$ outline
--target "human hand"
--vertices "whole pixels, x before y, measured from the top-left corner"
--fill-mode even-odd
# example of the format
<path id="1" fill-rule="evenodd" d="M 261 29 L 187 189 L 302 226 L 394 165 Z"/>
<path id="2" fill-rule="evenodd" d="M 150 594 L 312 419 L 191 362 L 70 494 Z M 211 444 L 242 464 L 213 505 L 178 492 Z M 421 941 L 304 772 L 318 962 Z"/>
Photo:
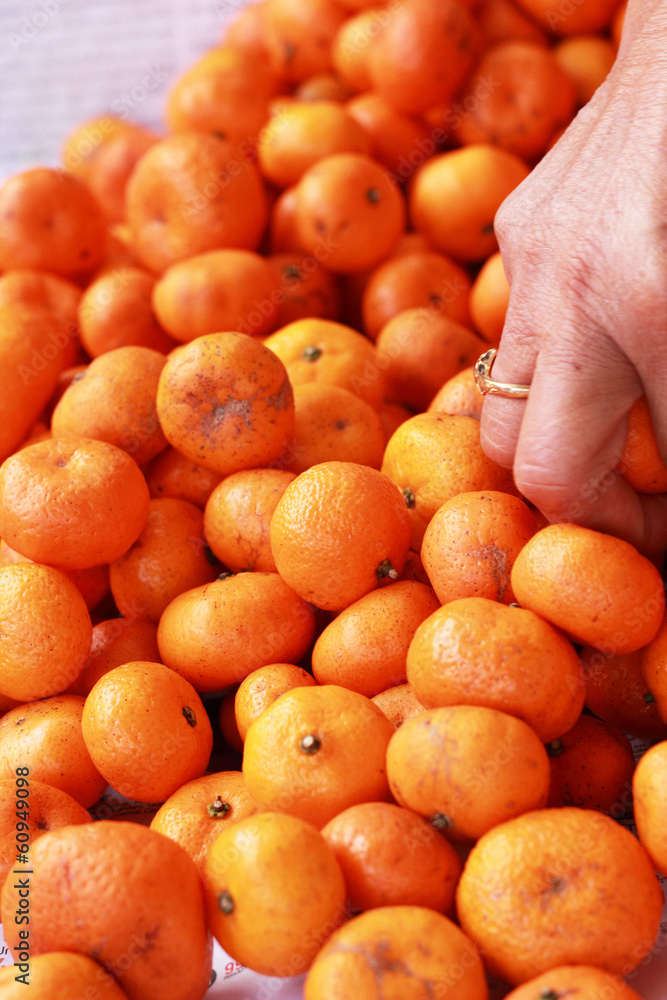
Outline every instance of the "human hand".
<path id="1" fill-rule="evenodd" d="M 667 10 L 661 0 L 630 0 L 621 50 L 611 74 L 550 153 L 504 203 L 496 218 L 496 230 L 512 293 L 501 342 L 493 369 L 494 380 L 532 385 L 526 401 L 486 396 L 482 416 L 482 442 L 489 456 L 513 470 L 518 487 L 552 521 L 574 521 L 627 539 L 646 553 L 667 549 L 667 496 L 639 496 L 615 470 L 624 449 L 629 408 L 643 393 L 647 397 L 661 454 L 667 458 L 667 115 Z"/>

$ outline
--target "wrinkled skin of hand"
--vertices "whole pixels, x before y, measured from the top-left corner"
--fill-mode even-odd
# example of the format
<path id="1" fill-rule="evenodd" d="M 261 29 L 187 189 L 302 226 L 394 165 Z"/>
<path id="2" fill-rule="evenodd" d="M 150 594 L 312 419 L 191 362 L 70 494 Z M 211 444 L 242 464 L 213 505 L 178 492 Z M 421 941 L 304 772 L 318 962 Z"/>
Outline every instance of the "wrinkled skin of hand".
<path id="1" fill-rule="evenodd" d="M 667 4 L 662 0 L 630 0 L 620 52 L 611 74 L 550 153 L 504 203 L 496 218 L 498 238 L 512 292 L 501 343 L 493 368 L 493 379 L 532 385 L 527 401 L 486 396 L 482 417 L 482 442 L 489 456 L 513 471 L 519 488 L 552 521 L 572 521 L 625 538 L 647 554 L 667 549 L 667 497 L 640 497 L 615 471 L 626 439 L 628 410 L 642 394 L 646 395 L 662 456 L 667 459 Z"/>

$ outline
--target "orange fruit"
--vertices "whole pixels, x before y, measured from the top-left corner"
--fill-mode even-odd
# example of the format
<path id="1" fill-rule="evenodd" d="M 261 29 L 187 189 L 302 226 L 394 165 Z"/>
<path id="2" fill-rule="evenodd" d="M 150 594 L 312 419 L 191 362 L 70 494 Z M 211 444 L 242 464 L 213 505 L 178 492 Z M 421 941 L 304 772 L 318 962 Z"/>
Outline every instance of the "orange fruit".
<path id="1" fill-rule="evenodd" d="M 319 828 L 348 806 L 367 801 L 387 801 L 389 794 L 385 765 L 387 746 L 394 729 L 382 712 L 363 695 L 335 685 L 318 685 L 291 689 L 268 706 L 248 729 L 244 745 L 243 772 L 249 792 L 263 809 L 274 810 L 296 816 Z"/>
<path id="2" fill-rule="evenodd" d="M 99 565 L 80 570 L 61 570 L 75 585 L 83 597 L 89 611 L 94 610 L 109 592 L 109 571 L 107 565 Z M 31 560 L 12 549 L 4 541 L 0 540 L 0 565 L 11 565 L 23 562 L 31 562 Z"/>
<path id="3" fill-rule="evenodd" d="M 589 965 L 573 965 L 553 968 L 516 988 L 506 995 L 512 1000 L 527 1000 L 548 995 L 559 1000 L 574 993 L 583 1000 L 600 1000 L 601 997 L 609 995 L 621 1000 L 640 1000 L 638 993 L 622 979 L 603 970 Z"/>
<path id="4" fill-rule="evenodd" d="M 81 288 L 72 281 L 47 273 L 28 269 L 8 271 L 0 277 L 0 308 L 7 306 L 22 306 L 39 310 L 45 309 L 58 322 L 58 333 L 52 330 L 50 324 L 47 330 L 50 342 L 63 351 L 63 366 L 70 366 L 75 363 L 80 345 L 77 314 L 82 294 Z M 34 376 L 38 372 L 32 357 Z M 25 385 L 29 385 L 32 379 L 22 379 Z M 53 360 L 45 356 L 44 361 Z"/>
<path id="5" fill-rule="evenodd" d="M 560 35 L 567 35 L 600 31 L 607 27 L 620 0 L 588 0 L 581 4 L 564 7 L 561 0 L 516 0 L 518 6 L 550 31 Z"/>
<path id="6" fill-rule="evenodd" d="M 380 406 L 384 398 L 385 386 L 384 375 L 377 365 L 375 349 L 368 339 L 350 327 L 340 323 L 318 318 L 306 318 L 291 323 L 266 338 L 263 344 L 279 357 L 285 366 L 292 386 L 313 382 L 322 382 L 339 386 L 356 394 L 376 408 Z"/>
<path id="7" fill-rule="evenodd" d="M 293 102 L 270 120 L 260 134 L 257 153 L 259 166 L 265 178 L 280 188 L 285 188 L 298 182 L 306 170 L 325 157 L 339 153 L 351 152 L 367 154 L 371 153 L 371 141 L 362 125 L 338 102 L 323 100 Z"/>
<path id="8" fill-rule="evenodd" d="M 514 0 L 481 0 L 477 7 L 475 19 L 486 46 L 490 47 L 508 41 L 525 41 L 547 45 L 547 38 L 545 32 L 528 16 L 521 11 L 515 4 Z"/>
<path id="9" fill-rule="evenodd" d="M 82 344 L 89 355 L 94 358 L 119 347 L 138 346 L 166 353 L 176 345 L 160 326 L 154 314 L 151 298 L 156 276 L 136 266 L 120 266 L 95 278 L 84 292 L 79 307 L 79 320 Z"/>
<path id="10" fill-rule="evenodd" d="M 574 116 L 576 104 L 576 88 L 571 78 L 552 53 L 542 44 L 523 41 L 509 41 L 491 48 L 482 57 L 461 96 L 462 105 L 471 109 L 462 117 L 456 133 L 463 144 L 490 143 L 532 163 L 545 152 L 553 135 L 569 123 Z M 477 97 L 486 86 L 487 90 L 484 101 Z"/>
<path id="11" fill-rule="evenodd" d="M 158 421 L 156 410 L 156 398 L 159 377 L 166 360 L 163 354 L 145 347 L 127 346 L 107 352 L 93 361 L 68 387 L 53 411 L 51 429 L 55 438 L 90 438 L 107 442 L 127 452 L 140 466 L 149 461 L 165 448 L 167 443 Z"/>
<path id="12" fill-rule="evenodd" d="M 267 58 L 267 51 L 264 42 L 264 17 L 268 0 L 260 0 L 258 2 L 231 13 L 231 18 L 225 23 L 225 44 L 253 54 L 263 58 Z"/>
<path id="13" fill-rule="evenodd" d="M 433 412 L 417 414 L 403 423 L 388 440 L 381 470 L 394 481 L 404 494 L 412 525 L 411 547 L 418 551 L 430 520 L 441 505 L 460 493 L 479 492 L 487 490 L 516 493 L 511 472 L 502 468 L 486 456 L 480 442 L 479 422 L 471 417 Z"/>
<path id="14" fill-rule="evenodd" d="M 109 220 L 115 222 L 123 221 L 125 213 L 125 188 L 129 177 L 138 159 L 157 141 L 158 137 L 147 129 L 127 120 L 113 116 L 105 116 L 84 122 L 68 135 L 63 146 L 62 160 L 66 170 L 73 174 L 87 185 Z"/>
<path id="15" fill-rule="evenodd" d="M 230 143 L 210 135 L 189 132 L 173 135 L 156 143 L 139 160 L 127 184 L 126 216 L 131 236 L 131 247 L 146 268 L 159 272 L 177 261 L 211 250 L 226 247 L 253 250 L 258 244 L 267 221 L 268 211 L 267 197 L 257 168 L 246 158 L 239 155 Z"/>
<path id="16" fill-rule="evenodd" d="M 665 617 L 653 639 L 640 652 L 640 664 L 642 676 L 648 690 L 653 697 L 660 717 L 667 723 L 667 617 Z"/>
<path id="17" fill-rule="evenodd" d="M 370 140 L 371 146 L 371 153 L 376 160 L 381 163 L 398 179 L 402 178 L 406 163 L 410 164 L 412 156 L 423 156 L 426 151 L 435 149 L 435 145 L 424 123 L 398 110 L 373 91 L 368 91 L 353 98 L 346 103 L 346 110 L 364 129 Z"/>
<path id="18" fill-rule="evenodd" d="M 367 402 L 345 388 L 320 382 L 294 386 L 295 420 L 294 437 L 285 452 L 283 463 L 287 469 L 298 474 L 322 462 L 341 462 L 354 463 L 378 469 L 382 461 L 386 439 L 379 413 Z"/>
<path id="19" fill-rule="evenodd" d="M 405 201 L 399 187 L 380 164 L 367 155 L 351 152 L 328 155 L 306 170 L 296 187 L 295 202 L 296 232 L 306 251 L 314 255 L 333 273 L 349 273 L 375 266 L 392 251 L 405 227 L 406 215 Z"/>
<path id="20" fill-rule="evenodd" d="M 617 51 L 619 48 L 622 34 L 627 6 L 627 0 L 621 0 L 621 2 L 616 8 L 612 18 L 610 27 L 612 39 Z"/>
<path id="21" fill-rule="evenodd" d="M 293 392 L 284 365 L 272 352 L 251 337 L 244 334 L 225 332 L 200 337 L 174 350 L 170 355 L 161 373 L 157 396 L 158 418 L 168 442 L 193 461 L 223 475 L 268 464 L 279 456 L 293 432 L 294 418 Z"/>
<path id="22" fill-rule="evenodd" d="M 271 547 L 279 574 L 292 589 L 304 599 L 325 610 L 341 610 L 375 588 L 384 580 L 395 579 L 403 568 L 409 547 L 410 518 L 400 491 L 387 476 L 367 466 L 341 462 L 326 462 L 312 467 L 287 486 L 273 514 L 270 531 Z"/>
<path id="23" fill-rule="evenodd" d="M 409 996 L 408 989 L 415 998 L 448 994 L 449 1000 L 487 1000 L 488 991 L 482 962 L 474 945 L 451 920 L 429 908 L 410 906 L 388 906 L 375 909 L 357 916 L 333 933 L 314 961 L 304 983 L 304 1000 L 344 1000 L 353 995 L 362 996 L 367 1000 L 381 1000 Z"/>
<path id="24" fill-rule="evenodd" d="M 4 882 L 9 871 L 18 867 L 18 854 L 29 854 L 31 844 L 49 830 L 64 826 L 91 822 L 91 817 L 83 805 L 62 789 L 35 779 L 31 774 L 18 780 L 14 773 L 11 779 L 0 779 L 0 883 Z M 21 838 L 16 837 L 20 832 Z"/>
<path id="25" fill-rule="evenodd" d="M 558 64 L 571 78 L 575 87 L 578 105 L 582 106 L 587 103 L 608 75 L 615 61 L 616 55 L 615 47 L 608 39 L 594 35 L 575 35 L 560 42 L 553 50 L 553 54 Z"/>
<path id="26" fill-rule="evenodd" d="M 186 501 L 173 498 L 150 499 L 146 525 L 134 544 L 109 567 L 110 586 L 118 611 L 127 618 L 144 618 L 157 624 L 164 610 L 173 599 L 185 591 L 213 581 L 218 576 L 219 568 L 213 565 L 207 553 L 204 535 L 204 517 L 200 508 Z"/>
<path id="27" fill-rule="evenodd" d="M 0 692 L 21 702 L 32 701 L 62 692 L 79 676 L 91 647 L 92 627 L 89 613 L 82 595 L 71 580 L 58 570 L 38 563 L 27 562 L 0 567 L 0 631 L 4 637 L 0 649 Z"/>
<path id="28" fill-rule="evenodd" d="M 7 459 L 0 468 L 0 534 L 11 547 L 31 559 L 71 569 L 83 569 L 110 562 L 122 554 L 137 538 L 145 523 L 149 498 L 147 484 L 136 463 L 125 451 L 105 442 L 88 439 L 52 439 L 31 445 Z"/>
<path id="29" fill-rule="evenodd" d="M 29 437 L 22 443 L 21 447 L 54 436 L 51 424 L 53 412 L 67 390 L 86 373 L 89 364 L 81 364 L 62 369 L 58 376 L 56 386 L 47 406 L 31 430 Z"/>
<path id="30" fill-rule="evenodd" d="M 384 402 L 378 411 L 382 424 L 386 439 L 388 440 L 399 426 L 413 415 L 413 411 L 404 404 L 398 403 Z"/>
<path id="31" fill-rule="evenodd" d="M 61 790 L 86 809 L 95 804 L 105 790 L 107 783 L 91 760 L 82 735 L 82 716 L 85 698 L 66 694 L 18 706 L 5 714 L 0 721 L 0 772 L 5 780 L 16 780 L 28 767 L 31 779 Z"/>
<path id="32" fill-rule="evenodd" d="M 455 887 L 463 867 L 455 848 L 422 817 L 393 803 L 368 802 L 346 808 L 326 824 L 321 833 L 336 856 L 344 875 L 350 907 L 357 912 L 383 906 L 423 906 L 453 915 Z"/>
<path id="33" fill-rule="evenodd" d="M 232 573 L 249 570 L 276 573 L 276 568 L 269 541 L 270 521 L 276 506 L 286 487 L 295 477 L 295 473 L 282 469 L 271 468 L 246 470 L 229 475 L 213 489 L 207 501 L 204 514 L 204 534 L 213 553 Z"/>
<path id="34" fill-rule="evenodd" d="M 660 717 L 655 698 L 648 688 L 641 669 L 643 650 L 628 654 L 606 654 L 590 646 L 584 646 L 580 653 L 585 685 L 585 706 L 602 720 L 630 735 L 653 741 L 667 739 L 667 722 Z"/>
<path id="35" fill-rule="evenodd" d="M 667 468 L 660 454 L 646 398 L 642 397 L 633 404 L 628 414 L 628 431 L 623 453 L 616 469 L 637 492 L 647 494 L 659 494 L 667 492 Z"/>
<path id="36" fill-rule="evenodd" d="M 639 761 L 633 775 L 632 788 L 635 821 L 639 838 L 649 855 L 656 869 L 663 874 L 667 874 L 667 797 L 664 784 L 665 764 L 667 757 L 667 741 L 662 741 L 649 748 Z"/>
<path id="37" fill-rule="evenodd" d="M 340 867 L 331 849 L 321 834 L 308 823 L 289 815 L 266 812 L 245 818 L 222 831 L 211 847 L 205 867 L 204 880 L 208 920 L 216 939 L 231 957 L 263 975 L 286 977 L 305 971 L 328 936 L 345 919 L 345 885 Z"/>
<path id="38" fill-rule="evenodd" d="M 341 310 L 340 293 L 338 279 L 325 268 L 313 257 L 306 257 L 294 251 L 289 253 L 278 253 L 271 255 L 268 259 L 278 278 L 279 284 L 279 296 L 278 311 L 275 326 L 280 329 L 289 324 L 307 318 L 320 318 L 334 321 L 338 319 Z"/>
<path id="39" fill-rule="evenodd" d="M 41 308 L 13 304 L 0 307 L 0 365 L 3 372 L 15 371 L 16 377 L 4 379 L 2 396 L 0 400 L 0 462 L 11 455 L 23 441 L 48 403 L 57 385 L 59 375 L 65 363 L 65 354 L 69 340 L 60 327 L 58 318 Z"/>
<path id="40" fill-rule="evenodd" d="M 377 341 L 377 366 L 385 372 L 388 399 L 404 403 L 420 411 L 425 410 L 444 383 L 474 362 L 479 356 L 483 343 L 472 331 L 456 322 L 436 307 L 407 308 L 390 319 L 380 332 Z"/>
<path id="41" fill-rule="evenodd" d="M 217 691 L 239 682 L 254 669 L 275 662 L 298 662 L 309 649 L 315 630 L 314 611 L 275 573 L 251 572 L 234 575 L 223 574 L 218 580 L 178 595 L 164 611 L 158 627 L 158 643 L 163 661 L 189 681 L 199 691 Z"/>
<path id="42" fill-rule="evenodd" d="M 635 762 L 631 743 L 621 730 L 589 715 L 581 715 L 572 728 L 546 745 L 552 767 L 548 806 L 575 806 L 607 813 L 617 818 L 623 814 L 630 803 L 630 789 Z"/>
<path id="43" fill-rule="evenodd" d="M 492 346 L 498 346 L 504 325 L 509 299 L 510 287 L 506 277 L 500 253 L 496 252 L 487 259 L 479 272 L 470 292 L 469 307 L 475 329 Z"/>
<path id="44" fill-rule="evenodd" d="M 130 1000 L 202 1000 L 209 983 L 212 956 L 199 875 L 193 862 L 180 846 L 136 822 L 103 821 L 49 831 L 35 843 L 31 851 L 32 871 L 30 889 L 30 957 L 58 950 L 96 955 L 96 960 L 113 975 Z M 2 891 L 2 925 L 8 931 L 18 899 L 9 879 Z M 11 949 L 16 950 L 17 929 L 8 936 Z"/>
<path id="45" fill-rule="evenodd" d="M 172 447 L 167 447 L 144 469 L 151 498 L 171 497 L 192 503 L 203 509 L 211 493 L 222 478 L 219 474 L 193 461 Z"/>
<path id="46" fill-rule="evenodd" d="M 355 92 L 370 91 L 371 83 L 368 57 L 371 46 L 387 22 L 389 16 L 380 4 L 371 3 L 363 6 L 370 7 L 351 14 L 343 23 L 332 40 L 331 49 L 331 57 L 334 69 L 340 78 Z"/>
<path id="47" fill-rule="evenodd" d="M 657 634 L 664 612 L 664 589 L 659 572 L 651 562 L 625 541 L 575 524 L 552 524 L 538 531 L 526 544 L 517 557 L 511 575 L 511 585 L 520 604 L 536 612 L 557 626 L 564 629 L 578 641 L 615 654 L 630 653 L 648 644 Z"/>
<path id="48" fill-rule="evenodd" d="M 297 687 L 313 686 L 317 683 L 311 674 L 299 666 L 287 663 L 276 663 L 267 665 L 251 672 L 240 684 L 235 694 L 234 703 L 234 711 L 240 737 L 243 742 L 251 724 L 265 709 L 284 693 Z"/>
<path id="49" fill-rule="evenodd" d="M 343 610 L 319 635 L 312 652 L 312 668 L 315 679 L 321 684 L 337 684 L 371 697 L 389 688 L 405 681 L 407 651 L 416 628 L 440 606 L 430 587 L 414 581 L 398 581 L 376 591 L 370 592 Z"/>
<path id="50" fill-rule="evenodd" d="M 528 175 L 530 169 L 519 157 L 512 153 L 494 146 L 481 143 L 431 157 L 416 172 L 410 188 L 409 211 L 413 226 L 426 237 L 437 250 L 463 261 L 482 261 L 499 249 L 493 227 L 495 214 L 503 201 Z"/>
<path id="51" fill-rule="evenodd" d="M 583 708 L 584 688 L 578 659 L 572 645 L 555 629 L 534 613 L 517 607 L 509 607 L 481 596 L 449 601 L 417 627 L 407 653 L 407 677 L 417 699 L 427 708 L 467 704 L 483 706 L 516 716 L 528 724 L 545 744 L 573 727 Z M 536 675 L 534 665 L 539 659 L 540 671 Z"/>
<path id="52" fill-rule="evenodd" d="M 315 74 L 300 83 L 294 92 L 294 97 L 301 101 L 334 101 L 342 103 L 352 96 L 352 89 L 332 71 Z"/>
<path id="53" fill-rule="evenodd" d="M 186 850 L 202 874 L 211 846 L 223 830 L 229 826 L 257 812 L 257 806 L 247 792 L 242 774 L 236 771 L 224 771 L 203 776 L 184 783 L 164 802 L 151 820 L 150 828 L 173 840 Z"/>
<path id="54" fill-rule="evenodd" d="M 147 661 L 135 661 L 114 668 L 100 678 L 86 698 L 82 722 L 84 740 L 94 764 L 114 788 L 126 797 L 145 802 L 164 801 L 186 782 L 201 776 L 207 767 L 212 747 L 212 728 L 201 699 L 185 679 L 161 664 Z"/>
<path id="55" fill-rule="evenodd" d="M 106 227 L 102 211 L 92 192 L 82 181 L 67 172 L 39 166 L 12 176 L 0 188 L 0 216 L 3 220 L 3 239 L 0 248 L 0 271 L 28 268 L 46 271 L 74 279 L 89 275 L 103 260 Z"/>
<path id="56" fill-rule="evenodd" d="M 297 0 L 268 0 L 263 15 L 263 40 L 266 47 L 271 68 L 285 80 L 291 82 L 301 82 L 316 73 L 324 72 L 331 68 L 331 42 L 346 17 L 344 10 L 333 0 L 311 0 L 307 6 Z"/>
<path id="57" fill-rule="evenodd" d="M 101 1000 L 128 1000 L 128 996 L 98 963 L 88 956 L 71 952 L 51 952 L 47 954 L 32 956 L 29 951 L 18 948 L 18 958 L 30 956 L 30 960 L 20 965 L 0 969 L 0 993 L 5 1000 L 17 1000 L 24 995 L 23 987 L 29 983 L 33 1000 L 59 1000 L 73 990 L 77 996 L 85 996 L 90 992 Z M 18 976 L 26 976 L 21 980 Z"/>
<path id="58" fill-rule="evenodd" d="M 284 189 L 271 207 L 269 223 L 268 242 L 271 253 L 288 252 L 297 252 L 305 255 L 305 250 L 298 235 L 296 217 L 296 186 Z M 310 255 L 310 259 L 320 263 L 323 256 L 320 252 L 317 257 Z"/>
<path id="59" fill-rule="evenodd" d="M 409 684 L 397 685 L 377 694 L 371 699 L 381 710 L 397 730 L 407 719 L 426 710 L 417 699 Z"/>
<path id="60" fill-rule="evenodd" d="M 442 254 L 427 250 L 419 252 L 395 254 L 374 270 L 365 288 L 362 299 L 362 310 L 365 331 L 371 339 L 376 340 L 384 326 L 398 314 L 421 307 L 428 308 L 442 317 L 447 317 L 462 325 L 469 323 L 468 301 L 471 285 L 469 277 L 463 268 Z"/>
<path id="61" fill-rule="evenodd" d="M 156 283 L 153 292 L 153 306 L 159 323 L 176 340 L 183 343 L 205 335 L 227 330 L 234 330 L 258 336 L 268 333 L 275 325 L 279 293 L 274 270 L 264 258 L 249 250 L 222 249 L 196 255 L 172 264 Z"/>
<path id="62" fill-rule="evenodd" d="M 107 227 L 105 258 L 101 267 L 95 272 L 94 277 L 99 277 L 105 273 L 109 273 L 115 269 L 128 266 L 139 267 L 139 262 L 131 250 L 129 230 L 124 221 Z"/>
<path id="63" fill-rule="evenodd" d="M 228 690 L 223 697 L 220 705 L 219 718 L 219 725 L 222 736 L 228 746 L 240 756 L 243 752 L 243 739 L 241 738 L 235 716 L 235 697 L 238 686 L 234 686 Z"/>
<path id="64" fill-rule="evenodd" d="M 427 818 L 438 829 L 455 841 L 474 841 L 491 828 L 517 815 L 546 805 L 549 788 L 549 759 L 540 739 L 530 727 L 520 719 L 494 709 L 463 704 L 447 707 L 430 709 L 406 721 L 393 735 L 387 751 L 387 774 L 392 793 L 399 804 Z"/>
<path id="65" fill-rule="evenodd" d="M 592 965 L 627 976 L 649 953 L 658 933 L 663 900 L 660 886 L 646 851 L 634 836 L 612 819 L 596 811 L 565 807 L 533 811 L 498 825 L 479 840 L 468 857 L 457 890 L 457 911 L 461 926 L 482 951 L 488 972 L 515 986 L 551 969 L 565 964 Z M 605 899 L 604 910 L 599 909 L 599 899 Z"/>
<path id="66" fill-rule="evenodd" d="M 141 618 L 124 618 L 120 617 L 101 621 L 94 625 L 92 632 L 92 641 L 89 655 L 80 674 L 68 689 L 68 693 L 87 696 L 97 681 L 113 668 L 132 661 L 141 660 L 159 662 L 159 652 L 157 644 L 157 627 L 153 623 Z"/>
<path id="67" fill-rule="evenodd" d="M 482 404 L 484 398 L 477 387 L 474 377 L 474 369 L 472 366 L 464 369 L 446 381 L 438 391 L 429 404 L 426 412 L 439 412 L 467 416 L 479 420 L 481 416 Z"/>
<path id="68" fill-rule="evenodd" d="M 434 514 L 425 531 L 421 552 L 425 570 L 441 604 L 464 597 L 484 597 L 510 605 L 515 599 L 510 583 L 511 569 L 518 553 L 537 529 L 535 517 L 527 505 L 517 497 L 497 491 L 460 493 L 444 503 Z"/>
<path id="69" fill-rule="evenodd" d="M 256 59 L 241 49 L 225 44 L 209 51 L 177 77 L 168 94 L 165 111 L 166 122 L 170 131 L 176 133 L 198 132 L 223 138 L 245 155 L 255 148 L 255 138 L 265 123 L 268 113 L 268 101 L 276 89 L 277 81 L 264 59 Z"/>
<path id="70" fill-rule="evenodd" d="M 471 66 L 473 55 L 472 41 L 474 24 L 471 16 L 464 6 L 452 0 L 441 0 L 436 4 L 429 0 L 412 0 L 395 9 L 369 51 L 368 62 L 372 87 L 391 105 L 408 114 L 416 114 L 451 99 L 462 83 Z"/>

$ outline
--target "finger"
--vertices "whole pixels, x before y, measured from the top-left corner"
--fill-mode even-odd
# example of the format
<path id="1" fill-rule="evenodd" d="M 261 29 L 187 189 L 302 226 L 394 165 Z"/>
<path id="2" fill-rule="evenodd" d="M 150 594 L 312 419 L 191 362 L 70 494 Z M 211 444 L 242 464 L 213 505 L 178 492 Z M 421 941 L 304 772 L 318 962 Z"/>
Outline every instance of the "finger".
<path id="1" fill-rule="evenodd" d="M 494 380 L 526 385 L 531 383 L 539 347 L 538 339 L 534 332 L 537 325 L 528 321 L 523 303 L 529 301 L 517 291 L 512 290 L 501 341 L 492 367 L 492 376 Z M 490 458 L 505 468 L 512 468 L 525 406 L 525 400 L 504 398 L 500 396 L 486 395 L 482 409 L 481 426 L 481 443 Z"/>
<path id="2" fill-rule="evenodd" d="M 644 551 L 656 551 L 667 546 L 667 501 L 661 497 L 640 498 L 624 479 L 614 471 L 622 454 L 627 433 L 627 412 L 642 391 L 635 368 L 615 344 L 602 335 L 588 340 L 585 353 L 569 333 L 555 344 L 544 343 L 535 365 L 530 394 L 525 406 L 515 455 L 514 474 L 520 491 L 542 511 L 550 521 L 572 521 L 624 538 Z"/>

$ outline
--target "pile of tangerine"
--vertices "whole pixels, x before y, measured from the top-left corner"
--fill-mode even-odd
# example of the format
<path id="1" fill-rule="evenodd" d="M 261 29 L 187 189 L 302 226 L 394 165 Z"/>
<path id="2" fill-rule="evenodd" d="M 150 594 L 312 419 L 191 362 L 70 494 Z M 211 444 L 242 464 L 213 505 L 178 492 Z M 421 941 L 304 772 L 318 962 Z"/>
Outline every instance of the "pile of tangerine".
<path id="1" fill-rule="evenodd" d="M 481 403 L 470 366 L 501 334 L 509 293 L 492 225 L 497 208 L 555 142 L 613 65 L 625 11 L 616 0 L 262 0 L 239 13 L 224 39 L 176 82 L 167 98 L 167 136 L 106 116 L 83 125 L 66 141 L 62 169 L 37 168 L 12 177 L 0 189 L 0 461 L 0 830 L 1 918 L 16 964 L 0 972 L 0 998 L 14 1000 L 28 981 L 40 1000 L 94 995 L 109 1000 L 202 1000 L 210 981 L 212 934 L 232 957 L 265 976 L 305 976 L 305 1000 L 487 999 L 489 976 L 506 984 L 513 998 L 639 998 L 625 980 L 659 945 L 662 894 L 655 869 L 667 874 L 667 630 L 661 564 L 618 539 L 571 524 L 547 525 L 479 444 Z M 620 472 L 640 492 L 667 492 L 667 478 L 643 399 L 633 409 Z M 92 819 L 106 788 L 156 809 L 150 828 L 128 820 Z M 653 745 L 636 768 L 628 733 Z M 638 839 L 619 824 L 634 802 Z M 215 770 L 223 743 L 236 769 Z"/>

